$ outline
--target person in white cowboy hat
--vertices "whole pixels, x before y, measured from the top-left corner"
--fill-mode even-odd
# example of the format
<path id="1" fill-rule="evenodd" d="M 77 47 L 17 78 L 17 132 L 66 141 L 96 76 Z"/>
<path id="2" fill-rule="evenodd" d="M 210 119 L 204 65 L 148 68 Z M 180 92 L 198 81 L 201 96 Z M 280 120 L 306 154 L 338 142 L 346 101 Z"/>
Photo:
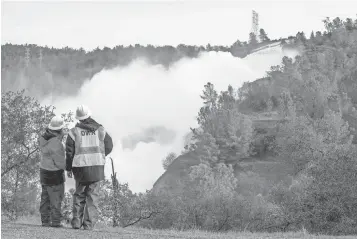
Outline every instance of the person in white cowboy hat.
<path id="1" fill-rule="evenodd" d="M 62 144 L 64 122 L 62 118 L 55 115 L 51 120 L 43 135 L 39 138 L 40 154 L 40 180 L 42 188 L 40 207 L 42 226 L 62 227 L 61 221 L 62 219 L 61 206 L 64 195 L 64 187 L 65 177 L 64 173 L 65 167 L 65 149 L 63 143 Z"/>
<path id="2" fill-rule="evenodd" d="M 83 105 L 77 107 L 75 116 L 79 121 L 74 128 L 69 131 L 66 143 L 66 169 L 68 177 L 72 177 L 72 173 L 73 173 L 76 185 L 75 192 L 73 196 L 73 216 L 71 224 L 74 229 L 78 229 L 82 227 L 87 230 L 93 229 L 98 217 L 99 184 L 100 181 L 104 180 L 104 173 L 105 157 L 112 151 L 113 145 L 112 139 L 103 126 L 91 118 L 91 113 L 88 107 Z"/>

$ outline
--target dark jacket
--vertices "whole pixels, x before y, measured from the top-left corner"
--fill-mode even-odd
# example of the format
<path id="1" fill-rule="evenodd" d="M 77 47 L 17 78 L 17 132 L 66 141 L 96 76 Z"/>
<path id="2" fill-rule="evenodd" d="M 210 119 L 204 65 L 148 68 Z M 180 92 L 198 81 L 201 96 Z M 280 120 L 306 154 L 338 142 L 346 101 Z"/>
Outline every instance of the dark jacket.
<path id="1" fill-rule="evenodd" d="M 64 146 L 61 141 L 62 135 L 60 131 L 56 131 L 48 129 L 46 131 L 39 139 L 40 151 L 41 155 L 40 166 L 40 181 L 42 185 L 57 185 L 65 182 L 65 178 L 64 174 L 65 164 L 65 151 Z"/>
<path id="2" fill-rule="evenodd" d="M 72 171 L 75 179 L 78 182 L 83 182 L 81 183 L 90 182 L 95 182 L 99 181 L 104 180 L 104 165 L 100 165 L 83 167 L 72 167 L 73 159 L 75 155 L 75 141 L 68 135 L 66 142 L 66 171 Z M 101 125 L 91 118 L 86 119 L 81 121 L 74 127 L 78 127 L 86 130 L 93 131 L 97 130 Z M 107 132 L 104 139 L 105 151 L 105 156 L 111 153 L 113 148 L 113 144 L 112 139 Z"/>

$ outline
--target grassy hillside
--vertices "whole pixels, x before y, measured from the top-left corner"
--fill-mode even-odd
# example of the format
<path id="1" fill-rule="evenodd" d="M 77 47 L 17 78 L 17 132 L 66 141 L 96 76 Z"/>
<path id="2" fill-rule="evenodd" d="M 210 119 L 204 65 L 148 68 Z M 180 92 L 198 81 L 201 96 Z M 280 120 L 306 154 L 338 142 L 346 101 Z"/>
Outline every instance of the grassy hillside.
<path id="1" fill-rule="evenodd" d="M 234 172 L 237 178 L 249 178 L 254 174 L 255 176 L 259 175 L 260 180 L 255 182 L 260 189 L 250 193 L 265 195 L 272 186 L 282 181 L 291 181 L 292 167 L 291 169 L 285 160 L 271 156 L 269 152 L 262 141 L 258 141 L 255 146 L 256 155 L 254 156 L 238 159 L 234 159 L 230 161 L 234 169 Z M 198 156 L 195 152 L 188 152 L 178 157 L 172 162 L 164 173 L 157 180 L 153 186 L 153 191 L 157 192 L 161 190 L 180 190 L 179 185 L 180 180 L 186 178 L 189 168 L 200 163 Z M 253 121 L 253 125 L 257 133 L 262 137 L 271 136 L 277 133 L 277 123 L 280 121 L 278 116 L 275 111 L 271 112 L 261 113 L 251 113 L 250 117 Z M 242 192 L 245 190 L 250 190 L 243 185 L 240 185 Z M 252 183 L 255 180 L 251 180 Z M 255 185 L 249 185 L 252 187 Z"/>
<path id="2" fill-rule="evenodd" d="M 234 174 L 240 181 L 237 191 L 243 194 L 252 194 L 257 195 L 259 194 L 266 195 L 273 186 L 280 182 L 284 182 L 291 183 L 293 170 L 284 160 L 271 157 L 261 158 L 255 158 L 251 158 L 245 159 L 234 165 Z M 172 192 L 180 190 L 180 180 L 187 178 L 189 167 L 200 164 L 200 162 L 194 154 L 190 153 L 179 156 L 157 180 L 153 186 L 153 192 L 157 193 L 162 190 L 165 191 L 169 190 Z"/>

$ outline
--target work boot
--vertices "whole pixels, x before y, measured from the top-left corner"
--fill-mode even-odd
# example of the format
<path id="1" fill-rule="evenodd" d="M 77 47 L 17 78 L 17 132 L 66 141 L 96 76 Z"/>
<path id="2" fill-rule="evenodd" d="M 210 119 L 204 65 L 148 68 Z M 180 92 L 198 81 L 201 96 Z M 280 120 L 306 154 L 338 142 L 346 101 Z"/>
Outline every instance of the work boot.
<path id="1" fill-rule="evenodd" d="M 81 227 L 77 226 L 72 225 L 72 228 L 75 229 L 81 229 L 79 228 Z"/>
<path id="2" fill-rule="evenodd" d="M 51 227 L 62 228 L 65 226 L 61 223 L 59 224 L 52 224 Z"/>
<path id="3" fill-rule="evenodd" d="M 93 230 L 93 227 L 85 224 L 83 223 L 82 225 L 84 230 Z"/>

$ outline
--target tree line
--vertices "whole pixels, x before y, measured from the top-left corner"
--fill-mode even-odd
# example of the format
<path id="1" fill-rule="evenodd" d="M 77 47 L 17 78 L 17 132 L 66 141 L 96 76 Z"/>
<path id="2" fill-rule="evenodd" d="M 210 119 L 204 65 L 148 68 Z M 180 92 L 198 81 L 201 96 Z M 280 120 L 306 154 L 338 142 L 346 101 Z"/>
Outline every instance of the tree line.
<path id="1" fill-rule="evenodd" d="M 141 58 L 145 58 L 149 64 L 155 65 L 159 64 L 167 69 L 176 62 L 184 58 L 197 58 L 201 53 L 210 51 L 223 52 L 230 52 L 233 56 L 240 57 L 244 57 L 257 47 L 273 42 L 267 36 L 263 28 L 259 36 L 251 35 L 249 42 L 242 42 L 238 40 L 230 46 L 214 45 L 208 44 L 205 46 L 196 46 L 181 44 L 176 46 L 171 46 L 167 45 L 163 46 L 143 45 L 138 44 L 126 46 L 119 45 L 112 48 L 104 47 L 103 49 L 97 48 L 91 51 L 86 51 L 82 48 L 78 49 L 67 47 L 60 49 L 32 44 L 19 45 L 5 44 L 1 46 L 2 62 L 2 92 L 10 90 L 14 91 L 21 89 L 26 88 L 28 94 L 37 97 L 43 97 L 52 93 L 59 94 L 75 95 L 85 81 L 92 78 L 94 75 L 104 69 L 110 69 L 119 66 L 126 66 L 136 59 Z M 26 48 L 29 48 L 29 56 L 26 56 Z M 259 43 L 257 38 L 262 39 Z"/>

